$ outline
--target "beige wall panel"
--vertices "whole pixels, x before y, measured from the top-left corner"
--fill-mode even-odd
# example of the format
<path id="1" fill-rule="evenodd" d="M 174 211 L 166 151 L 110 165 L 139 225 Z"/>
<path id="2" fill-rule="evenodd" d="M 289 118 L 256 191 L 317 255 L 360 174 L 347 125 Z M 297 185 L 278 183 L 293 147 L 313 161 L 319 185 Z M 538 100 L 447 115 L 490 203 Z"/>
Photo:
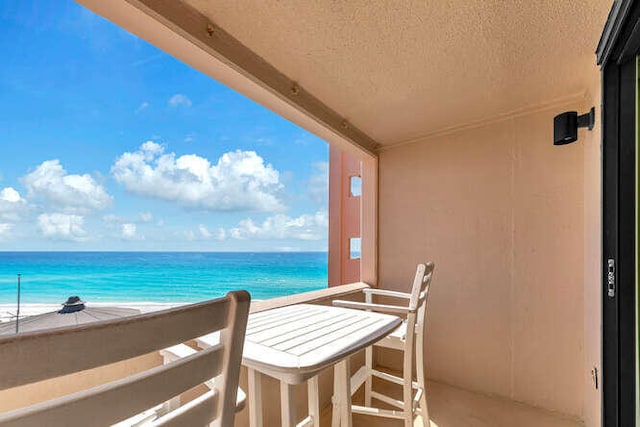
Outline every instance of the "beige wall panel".
<path id="1" fill-rule="evenodd" d="M 384 151 L 380 155 L 380 283 L 383 288 L 400 289 L 406 287 L 416 263 L 428 259 L 436 262 L 436 270 L 429 308 L 426 345 L 427 375 L 431 378 L 465 388 L 504 396 L 578 417 L 582 416 L 584 379 L 583 248 L 583 142 L 565 147 L 552 147 L 553 115 L 565 110 L 577 109 L 577 105 L 562 105 L 458 133 Z"/>
<path id="2" fill-rule="evenodd" d="M 601 426 L 601 394 L 602 378 L 600 374 L 602 370 L 601 358 L 602 298 L 601 292 L 602 256 L 601 235 L 602 219 L 601 150 L 601 98 L 600 73 L 594 69 L 591 86 L 583 112 L 592 106 L 596 106 L 596 122 L 593 132 L 583 132 L 581 140 L 584 145 L 584 239 L 584 349 L 585 362 L 584 379 L 584 419 L 586 427 Z M 596 389 L 590 372 L 595 366 L 598 371 L 598 389 Z"/>
<path id="3" fill-rule="evenodd" d="M 101 367 L 30 384 L 0 391 L 0 412 L 4 412 L 63 396 L 67 394 L 90 388 L 107 382 L 126 377 L 162 364 L 162 358 L 157 351 L 149 354 L 122 361 Z"/>
<path id="4" fill-rule="evenodd" d="M 514 223 L 514 244 L 512 324 L 513 330 L 513 399 L 578 416 L 582 416 L 583 356 L 583 157 L 582 139 L 577 143 L 557 147 L 552 145 L 553 116 L 564 110 L 553 109 L 514 120 L 510 123 L 517 135 L 513 142 L 516 146 L 514 161 Z"/>
<path id="5" fill-rule="evenodd" d="M 407 290 L 417 262 L 432 260 L 437 264 L 428 317 L 427 371 L 430 378 L 487 392 L 507 395 L 510 387 L 510 278 L 511 206 L 510 197 L 511 153 L 508 142 L 513 138 L 508 128 L 494 129 L 487 128 L 452 136 L 443 141 L 412 145 L 383 152 L 380 159 L 380 275 L 382 287 Z"/>

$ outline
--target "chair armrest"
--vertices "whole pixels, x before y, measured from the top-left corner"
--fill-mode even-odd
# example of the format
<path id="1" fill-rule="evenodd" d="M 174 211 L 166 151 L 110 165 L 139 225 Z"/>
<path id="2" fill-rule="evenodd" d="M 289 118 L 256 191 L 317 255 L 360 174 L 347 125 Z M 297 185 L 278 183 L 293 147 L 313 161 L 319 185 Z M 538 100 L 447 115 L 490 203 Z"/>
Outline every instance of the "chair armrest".
<path id="1" fill-rule="evenodd" d="M 370 288 L 366 288 L 361 291 L 366 294 L 385 296 L 400 298 L 410 299 L 412 294 L 407 293 L 389 290 L 378 289 Z"/>
<path id="2" fill-rule="evenodd" d="M 375 311 L 380 311 L 394 313 L 405 314 L 409 313 L 413 311 L 408 307 L 391 305 L 377 304 L 357 302 L 340 300 L 335 300 L 331 302 L 334 306 L 346 308 L 361 309 L 369 309 Z"/>

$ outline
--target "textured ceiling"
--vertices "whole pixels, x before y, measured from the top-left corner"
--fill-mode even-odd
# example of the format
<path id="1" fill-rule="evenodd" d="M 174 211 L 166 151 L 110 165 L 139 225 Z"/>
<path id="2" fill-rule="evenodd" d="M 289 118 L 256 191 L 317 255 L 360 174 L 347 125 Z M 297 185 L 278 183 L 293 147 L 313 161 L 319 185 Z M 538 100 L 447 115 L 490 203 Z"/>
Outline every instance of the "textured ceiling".
<path id="1" fill-rule="evenodd" d="M 185 0 L 276 68 L 383 145 L 401 143 L 451 127 L 494 117 L 561 98 L 577 95 L 585 91 L 585 70 L 593 70 L 595 63 L 594 51 L 611 5 L 609 0 L 550 0 L 376 1 L 355 0 L 302 2 L 298 0 Z"/>

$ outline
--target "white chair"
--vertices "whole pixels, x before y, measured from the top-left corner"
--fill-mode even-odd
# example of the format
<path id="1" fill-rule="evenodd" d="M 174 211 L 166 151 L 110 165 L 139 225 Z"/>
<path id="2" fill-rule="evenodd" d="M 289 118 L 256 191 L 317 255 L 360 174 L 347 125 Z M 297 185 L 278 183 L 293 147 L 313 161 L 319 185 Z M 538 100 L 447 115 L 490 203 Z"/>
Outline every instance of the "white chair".
<path id="1" fill-rule="evenodd" d="M 12 369 L 0 369 L 0 390 L 14 387 L 98 367 L 163 349 L 220 330 L 220 344 L 164 365 L 92 388 L 5 413 L 0 415 L 0 427 L 69 426 L 105 426 L 114 424 L 161 404 L 186 391 L 215 378 L 215 388 L 149 424 L 153 426 L 206 426 L 213 422 L 216 426 L 233 427 L 234 421 L 240 366 L 250 301 L 250 296 L 245 290 L 229 293 L 223 298 L 162 311 L 71 327 L 4 336 L 0 339 L 0 358 L 3 365 Z"/>
<path id="2" fill-rule="evenodd" d="M 411 292 L 407 293 L 378 289 L 364 289 L 365 303 L 337 300 L 332 303 L 337 306 L 392 313 L 402 315 L 405 319 L 401 326 L 373 346 L 395 349 L 403 351 L 403 378 L 373 368 L 373 347 L 366 348 L 365 365 L 351 377 L 351 390 L 352 396 L 364 383 L 365 387 L 365 406 L 353 405 L 351 412 L 382 417 L 403 419 L 405 427 L 413 426 L 413 420 L 416 413 L 420 413 L 425 427 L 429 427 L 429 417 L 425 391 L 424 360 L 423 353 L 425 316 L 429 290 L 434 268 L 434 263 L 418 264 Z M 372 379 L 374 377 L 402 386 L 403 390 L 403 401 L 394 399 L 372 389 Z M 408 305 L 374 304 L 373 296 L 391 297 L 408 300 Z M 376 408 L 372 407 L 372 399 L 376 399 L 398 409 L 394 410 Z M 416 381 L 413 380 L 412 358 L 415 352 L 416 362 Z"/>

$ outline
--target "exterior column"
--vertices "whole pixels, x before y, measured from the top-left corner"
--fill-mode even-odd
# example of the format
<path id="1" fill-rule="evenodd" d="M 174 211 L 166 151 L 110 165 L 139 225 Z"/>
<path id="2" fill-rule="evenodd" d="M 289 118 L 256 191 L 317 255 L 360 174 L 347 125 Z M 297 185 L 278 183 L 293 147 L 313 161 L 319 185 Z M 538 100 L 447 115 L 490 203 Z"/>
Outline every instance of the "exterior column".
<path id="1" fill-rule="evenodd" d="M 353 178 L 362 182 L 362 162 L 357 158 L 331 145 L 330 150 L 329 183 L 329 287 L 360 281 L 361 255 L 361 249 L 353 239 L 361 239 L 361 207 L 363 183 L 354 195 L 351 190 Z"/>

